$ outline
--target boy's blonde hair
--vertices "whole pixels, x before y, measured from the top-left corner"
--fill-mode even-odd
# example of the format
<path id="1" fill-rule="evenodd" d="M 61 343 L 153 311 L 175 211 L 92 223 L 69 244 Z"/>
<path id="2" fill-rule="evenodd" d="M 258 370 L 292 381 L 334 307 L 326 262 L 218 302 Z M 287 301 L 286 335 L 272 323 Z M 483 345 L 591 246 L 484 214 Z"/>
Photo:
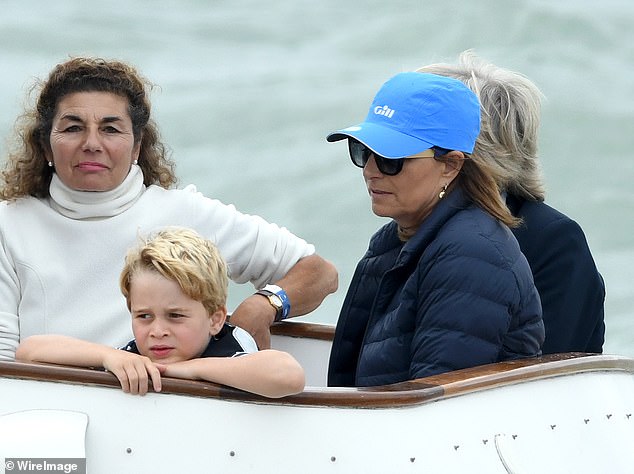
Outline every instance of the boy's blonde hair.
<path id="1" fill-rule="evenodd" d="M 130 309 L 130 286 L 132 278 L 140 271 L 153 271 L 178 283 L 183 292 L 191 298 L 202 303 L 206 310 L 211 314 L 227 304 L 228 280 L 226 264 L 213 242 L 203 238 L 191 229 L 171 227 L 160 231 L 142 240 L 140 244 L 128 252 L 120 278 L 120 287 Z"/>

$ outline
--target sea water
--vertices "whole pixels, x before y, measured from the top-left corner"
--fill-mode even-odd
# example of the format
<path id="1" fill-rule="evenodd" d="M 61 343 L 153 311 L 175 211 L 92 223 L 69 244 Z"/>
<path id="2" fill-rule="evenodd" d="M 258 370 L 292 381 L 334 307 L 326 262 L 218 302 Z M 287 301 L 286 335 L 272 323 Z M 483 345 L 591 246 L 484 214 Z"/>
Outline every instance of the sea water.
<path id="1" fill-rule="evenodd" d="M 284 226 L 315 244 L 319 254 L 333 262 L 340 271 L 340 289 L 304 320 L 334 323 L 357 260 L 363 255 L 370 235 L 386 221 L 372 215 L 360 170 L 351 164 L 344 143 L 329 144 L 323 139 L 328 132 L 361 121 L 376 90 L 389 76 L 433 62 L 454 60 L 461 51 L 469 49 L 499 65 L 525 73 L 545 94 L 540 146 L 547 186 L 547 202 L 574 218 L 582 226 L 607 287 L 605 352 L 634 356 L 634 190 L 634 78 L 634 4 L 628 0 L 482 0 L 471 2 L 451 0 L 352 0 L 236 1 L 178 0 L 88 2 L 68 0 L 51 2 L 4 0 L 0 22 L 0 137 L 6 138 L 34 80 L 71 55 L 87 54 L 132 61 L 157 87 L 153 93 L 153 113 L 174 156 L 181 185 L 195 183 L 202 192 Z M 249 285 L 231 286 L 231 307 L 253 290 Z"/>

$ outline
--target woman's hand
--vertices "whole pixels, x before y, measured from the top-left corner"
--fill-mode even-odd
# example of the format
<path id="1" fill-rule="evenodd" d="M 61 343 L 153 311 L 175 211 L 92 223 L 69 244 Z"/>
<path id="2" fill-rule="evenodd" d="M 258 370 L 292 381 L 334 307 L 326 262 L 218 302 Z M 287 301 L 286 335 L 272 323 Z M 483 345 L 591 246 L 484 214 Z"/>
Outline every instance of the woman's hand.
<path id="1" fill-rule="evenodd" d="M 265 296 L 255 294 L 246 299 L 235 309 L 230 318 L 230 323 L 235 326 L 238 326 L 250 333 L 256 341 L 259 349 L 266 349 L 270 348 L 271 342 L 270 328 L 274 321 L 276 312 Z"/>
<path id="2" fill-rule="evenodd" d="M 314 253 L 299 260 L 288 272 L 285 277 L 273 283 L 284 289 L 290 302 L 290 312 L 287 317 L 294 317 L 304 315 L 316 309 L 327 295 L 336 291 L 338 287 L 338 274 L 334 265 Z M 276 311 L 265 296 L 258 295 L 252 295 L 241 303 L 232 314 L 230 320 L 231 324 L 243 328 L 253 336 L 260 350 L 269 349 L 271 345 L 270 327 L 274 322 Z"/>

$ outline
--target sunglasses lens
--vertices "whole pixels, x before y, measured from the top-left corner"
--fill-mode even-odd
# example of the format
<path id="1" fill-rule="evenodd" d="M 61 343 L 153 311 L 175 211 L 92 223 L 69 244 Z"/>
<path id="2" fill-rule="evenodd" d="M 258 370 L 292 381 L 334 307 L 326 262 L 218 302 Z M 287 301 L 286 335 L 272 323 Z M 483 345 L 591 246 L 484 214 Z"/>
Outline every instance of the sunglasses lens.
<path id="1" fill-rule="evenodd" d="M 373 153 L 370 149 L 363 144 L 355 140 L 349 139 L 348 142 L 350 156 L 353 164 L 361 168 L 364 168 L 369 158 Z M 392 176 L 397 174 L 402 170 L 404 159 L 388 159 L 374 153 L 374 156 L 377 167 L 381 173 Z"/>
<path id="2" fill-rule="evenodd" d="M 392 176 L 398 174 L 402 170 L 404 159 L 390 159 L 375 155 L 375 160 L 378 168 L 380 172 L 386 175 Z"/>
<path id="3" fill-rule="evenodd" d="M 364 145 L 354 140 L 348 140 L 350 157 L 354 165 L 363 168 L 366 164 L 368 160 L 370 154 L 370 150 Z"/>

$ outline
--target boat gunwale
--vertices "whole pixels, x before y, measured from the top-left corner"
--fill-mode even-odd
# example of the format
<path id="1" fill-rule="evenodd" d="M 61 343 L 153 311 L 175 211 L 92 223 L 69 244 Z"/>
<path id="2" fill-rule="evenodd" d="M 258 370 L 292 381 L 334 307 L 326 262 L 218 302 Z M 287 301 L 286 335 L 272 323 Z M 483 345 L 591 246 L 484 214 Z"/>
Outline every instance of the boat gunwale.
<path id="1" fill-rule="evenodd" d="M 341 408 L 366 408 L 370 409 L 414 406 L 479 391 L 537 380 L 589 372 L 600 372 L 617 371 L 634 373 L 634 359 L 623 356 L 581 353 L 564 353 L 502 362 L 454 371 L 429 377 L 382 386 L 356 388 L 340 387 L 307 387 L 302 393 L 277 399 L 271 399 L 207 381 L 177 379 L 164 377 L 161 393 L 265 404 Z M 0 361 L 0 377 L 119 388 L 120 384 L 114 374 L 101 370 L 40 363 L 27 363 L 12 361 Z M 326 340 L 333 331 L 330 326 L 308 323 L 292 323 L 274 326 L 272 333 L 278 335 Z"/>

